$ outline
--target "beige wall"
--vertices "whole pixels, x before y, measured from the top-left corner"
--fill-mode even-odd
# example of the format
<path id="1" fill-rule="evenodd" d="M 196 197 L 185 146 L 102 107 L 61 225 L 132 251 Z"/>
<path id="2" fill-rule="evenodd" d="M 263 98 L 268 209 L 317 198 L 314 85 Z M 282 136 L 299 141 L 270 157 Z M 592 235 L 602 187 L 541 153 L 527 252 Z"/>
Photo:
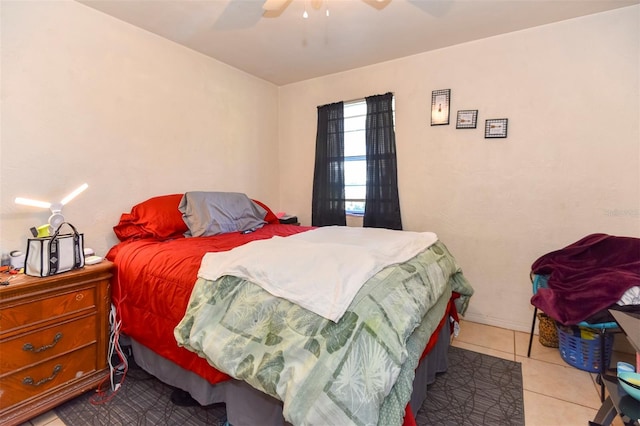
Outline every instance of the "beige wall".
<path id="1" fill-rule="evenodd" d="M 458 259 L 476 291 L 467 315 L 470 320 L 527 331 L 531 320 L 529 269 L 538 256 L 573 242 L 590 233 L 599 232 L 640 237 L 640 141 L 639 30 L 640 6 L 634 6 L 473 42 L 290 85 L 280 88 L 280 177 L 281 206 L 298 215 L 304 225 L 310 223 L 310 213 L 317 105 L 392 91 L 396 97 L 396 128 L 402 221 L 406 230 L 429 230 L 437 233 Z M 431 90 L 452 89 L 452 125 L 431 127 L 429 115 Z M 509 118 L 508 139 L 483 139 L 483 125 L 486 118 Z M 478 129 L 455 130 L 455 114 L 458 109 L 479 109 Z"/>
<path id="2" fill-rule="evenodd" d="M 434 230 L 453 251 L 476 290 L 468 314 L 468 319 L 526 331 L 531 319 L 529 267 L 538 256 L 593 232 L 640 236 L 639 22 L 640 5 L 487 39 L 279 88 L 72 1 L 18 2 L 3 0 L 0 8 L 2 28 L 0 170 L 0 251 L 22 248 L 30 226 L 46 221 L 46 212 L 12 204 L 17 195 L 55 201 L 85 180 L 91 187 L 64 209 L 68 219 L 84 231 L 88 244 L 102 254 L 116 241 L 111 229 L 120 215 L 135 203 L 155 195 L 201 189 L 243 191 L 275 208 L 297 214 L 304 224 L 309 224 L 317 105 L 391 91 L 395 93 L 400 192 L 405 230 Z M 479 129 L 457 131 L 454 125 L 430 127 L 428 111 L 432 89 L 452 89 L 452 120 L 457 109 L 479 109 Z M 482 127 L 486 118 L 510 118 L 508 139 L 484 140 Z"/>
<path id="3" fill-rule="evenodd" d="M 277 137 L 277 87 L 273 85 L 73 1 L 2 1 L 2 22 L 1 85 L 2 89 L 0 203 L 0 250 L 24 249 L 29 227 L 46 222 L 49 213 L 39 209 L 14 205 L 16 195 L 56 202 L 86 180 L 90 188 L 64 208 L 65 217 L 85 233 L 86 244 L 102 255 L 116 242 L 112 229 L 120 215 L 136 203 L 156 195 L 193 190 L 241 191 L 272 205 L 278 204 Z"/>

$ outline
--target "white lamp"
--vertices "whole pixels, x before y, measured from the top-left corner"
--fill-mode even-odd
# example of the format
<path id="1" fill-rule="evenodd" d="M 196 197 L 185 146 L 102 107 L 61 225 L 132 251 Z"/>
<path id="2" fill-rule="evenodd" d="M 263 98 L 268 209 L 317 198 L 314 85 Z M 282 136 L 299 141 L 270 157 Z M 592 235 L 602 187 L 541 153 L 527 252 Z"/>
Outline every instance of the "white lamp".
<path id="1" fill-rule="evenodd" d="M 73 191 L 59 202 L 55 203 L 46 202 L 30 199 L 18 197 L 15 199 L 15 203 L 18 204 L 42 208 L 47 208 L 51 210 L 51 215 L 48 220 L 50 232 L 57 229 L 64 221 L 64 218 L 62 214 L 62 207 L 68 203 L 78 195 L 88 188 L 88 184 L 84 183 Z"/>

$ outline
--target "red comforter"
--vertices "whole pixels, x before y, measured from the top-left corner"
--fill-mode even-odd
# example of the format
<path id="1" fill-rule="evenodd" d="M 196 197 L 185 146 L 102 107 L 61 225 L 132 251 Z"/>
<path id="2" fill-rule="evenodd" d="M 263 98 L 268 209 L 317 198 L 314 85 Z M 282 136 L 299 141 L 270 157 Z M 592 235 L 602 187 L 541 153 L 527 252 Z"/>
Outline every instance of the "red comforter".
<path id="1" fill-rule="evenodd" d="M 112 298 L 122 322 L 122 332 L 160 355 L 214 383 L 229 379 L 227 375 L 212 368 L 205 360 L 194 353 L 177 346 L 173 333 L 175 327 L 183 317 L 194 285 L 203 255 L 208 252 L 226 251 L 254 240 L 270 238 L 274 236 L 290 236 L 313 228 L 290 225 L 269 224 L 249 234 L 233 233 L 209 237 L 181 238 L 165 241 L 150 239 L 123 242 L 113 247 L 106 257 L 115 263 L 116 272 L 113 279 Z"/>

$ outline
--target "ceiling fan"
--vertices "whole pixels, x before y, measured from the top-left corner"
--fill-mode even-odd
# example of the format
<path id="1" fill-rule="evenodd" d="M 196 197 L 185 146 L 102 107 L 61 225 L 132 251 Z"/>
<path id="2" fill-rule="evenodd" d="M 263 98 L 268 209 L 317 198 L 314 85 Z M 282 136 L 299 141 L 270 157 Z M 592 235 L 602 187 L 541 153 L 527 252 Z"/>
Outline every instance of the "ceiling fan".
<path id="1" fill-rule="evenodd" d="M 263 16 L 268 17 L 277 17 L 286 9 L 293 0 L 265 0 L 263 7 Z M 391 0 L 362 0 L 362 1 L 379 10 L 385 7 Z M 318 10 L 323 6 L 323 2 L 328 1 L 328 0 L 304 0 L 306 5 L 307 1 L 313 9 Z"/>

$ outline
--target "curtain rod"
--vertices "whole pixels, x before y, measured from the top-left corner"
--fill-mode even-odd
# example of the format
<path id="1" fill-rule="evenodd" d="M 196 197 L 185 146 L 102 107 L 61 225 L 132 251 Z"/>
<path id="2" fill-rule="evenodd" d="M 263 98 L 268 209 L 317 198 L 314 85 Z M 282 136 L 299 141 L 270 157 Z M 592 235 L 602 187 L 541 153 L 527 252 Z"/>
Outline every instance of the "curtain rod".
<path id="1" fill-rule="evenodd" d="M 367 97 L 360 97 L 362 98 L 357 98 L 349 100 L 341 101 L 345 104 L 358 102 L 363 100 Z M 394 92 L 387 92 L 383 94 L 385 94 L 390 93 L 395 96 Z M 318 106 L 319 107 L 326 105 L 330 105 L 332 103 L 327 103 L 329 104 L 326 104 Z M 331 102 L 334 103 L 338 103 L 336 102 Z M 375 96 L 377 95 L 373 95 L 371 96 Z"/>

